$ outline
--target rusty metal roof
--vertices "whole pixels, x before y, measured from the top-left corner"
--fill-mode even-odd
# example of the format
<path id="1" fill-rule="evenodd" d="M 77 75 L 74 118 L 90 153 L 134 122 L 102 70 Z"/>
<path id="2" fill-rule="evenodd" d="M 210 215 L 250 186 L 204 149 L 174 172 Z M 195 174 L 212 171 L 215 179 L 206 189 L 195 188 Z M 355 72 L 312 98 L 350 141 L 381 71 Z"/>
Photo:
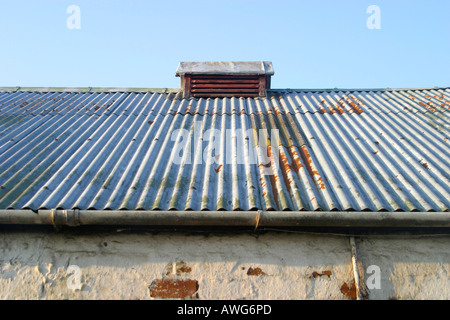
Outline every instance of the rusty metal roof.
<path id="1" fill-rule="evenodd" d="M 0 92 L 0 209 L 58 209 L 127 210 L 284 210 L 429 211 L 450 211 L 450 88 L 347 90 L 343 89 L 305 90 L 269 90 L 267 98 L 239 98 L 183 99 L 179 90 L 67 88 L 40 89 L 2 88 Z M 220 135 L 214 155 L 224 154 L 231 155 L 228 162 L 202 161 L 173 161 L 179 151 L 172 138 L 175 130 L 183 128 L 192 135 L 197 127 L 204 134 L 216 128 Z M 247 144 L 247 138 L 233 133 L 240 129 L 277 129 L 280 135 L 271 146 L 279 151 L 279 161 L 270 163 L 273 175 L 264 174 L 265 165 L 258 154 L 255 164 L 247 156 L 240 162 L 233 156 L 237 147 Z M 210 153 L 213 140 L 200 139 L 193 154 L 201 160 L 201 152 Z M 231 131 L 231 145 L 223 142 Z"/>

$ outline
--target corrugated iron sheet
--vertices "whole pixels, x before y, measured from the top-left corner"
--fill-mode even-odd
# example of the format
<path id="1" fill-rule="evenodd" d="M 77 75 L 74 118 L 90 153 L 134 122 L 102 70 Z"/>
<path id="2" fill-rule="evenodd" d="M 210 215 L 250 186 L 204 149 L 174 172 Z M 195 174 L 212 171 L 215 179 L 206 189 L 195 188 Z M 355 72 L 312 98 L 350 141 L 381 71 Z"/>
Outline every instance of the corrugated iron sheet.
<path id="1" fill-rule="evenodd" d="M 0 209 L 60 209 L 227 210 L 330 210 L 405 211 L 449 211 L 450 204 L 450 88 L 429 89 L 371 90 L 270 90 L 266 98 L 181 99 L 182 94 L 176 91 L 102 90 L 0 90 Z M 241 129 L 278 129 L 279 136 L 267 149 L 259 139 L 255 164 L 248 151 L 240 161 L 236 156 L 237 150 L 248 145 L 248 136 L 236 134 Z M 187 161 L 187 154 L 179 161 L 174 161 L 180 154 L 173 133 L 180 128 L 187 129 L 190 142 L 199 129 L 202 136 L 192 144 L 194 161 Z M 220 140 L 208 139 L 209 129 L 218 129 Z M 260 154 L 268 151 L 270 163 Z M 272 168 L 273 175 L 265 175 L 267 167 Z M 272 155 L 279 150 L 279 160 Z"/>

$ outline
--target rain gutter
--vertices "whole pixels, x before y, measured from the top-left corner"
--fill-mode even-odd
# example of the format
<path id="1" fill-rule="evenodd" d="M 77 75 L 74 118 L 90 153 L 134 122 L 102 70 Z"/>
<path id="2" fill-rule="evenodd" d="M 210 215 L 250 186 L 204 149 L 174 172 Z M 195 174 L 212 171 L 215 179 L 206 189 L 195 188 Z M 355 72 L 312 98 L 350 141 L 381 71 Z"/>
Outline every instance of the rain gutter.
<path id="1" fill-rule="evenodd" d="M 233 211 L 141 211 L 116 210 L 40 210 L 36 212 L 29 210 L 0 210 L 0 224 L 7 225 L 52 225 L 56 227 L 67 226 L 71 227 L 95 225 L 100 226 L 174 226 L 178 227 L 187 226 L 251 227 L 255 229 L 262 227 L 376 227 L 396 227 L 417 228 L 450 227 L 450 212 L 369 212 L 347 211 Z"/>

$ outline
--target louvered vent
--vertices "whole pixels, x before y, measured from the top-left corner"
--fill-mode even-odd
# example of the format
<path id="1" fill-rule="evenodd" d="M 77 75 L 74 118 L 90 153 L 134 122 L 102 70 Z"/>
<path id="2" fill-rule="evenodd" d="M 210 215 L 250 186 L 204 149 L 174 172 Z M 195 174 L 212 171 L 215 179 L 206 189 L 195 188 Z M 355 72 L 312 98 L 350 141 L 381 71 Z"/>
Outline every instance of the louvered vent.
<path id="1" fill-rule="evenodd" d="M 181 86 L 184 92 L 184 98 L 195 97 L 199 98 L 202 97 L 251 97 L 266 96 L 266 90 L 270 88 L 270 77 L 273 73 L 272 64 L 269 62 L 181 62 L 178 68 L 176 75 L 181 77 Z"/>
<path id="2" fill-rule="evenodd" d="M 241 76 L 207 75 L 192 75 L 190 80 L 191 82 L 191 95 L 195 97 L 242 96 L 246 96 L 255 97 L 260 95 L 260 87 L 264 87 L 264 77 L 260 84 L 260 77 L 256 76 Z"/>

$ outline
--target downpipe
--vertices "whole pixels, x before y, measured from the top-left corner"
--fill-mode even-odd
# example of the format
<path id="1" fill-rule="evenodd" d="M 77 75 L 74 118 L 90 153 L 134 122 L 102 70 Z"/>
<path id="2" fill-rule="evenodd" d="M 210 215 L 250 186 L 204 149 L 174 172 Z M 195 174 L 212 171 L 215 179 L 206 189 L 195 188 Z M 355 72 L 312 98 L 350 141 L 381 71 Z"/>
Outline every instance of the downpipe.
<path id="1" fill-rule="evenodd" d="M 74 227 L 81 226 L 173 226 L 179 227 L 186 226 L 212 226 L 235 227 L 251 227 L 255 229 L 262 227 L 381 227 L 433 228 L 437 227 L 441 228 L 450 227 L 450 212 L 369 212 L 347 211 L 218 211 L 134 211 L 109 210 L 40 210 L 36 212 L 29 210 L 0 210 L 0 224 L 7 225 L 52 225 L 58 228 L 64 226 Z"/>

